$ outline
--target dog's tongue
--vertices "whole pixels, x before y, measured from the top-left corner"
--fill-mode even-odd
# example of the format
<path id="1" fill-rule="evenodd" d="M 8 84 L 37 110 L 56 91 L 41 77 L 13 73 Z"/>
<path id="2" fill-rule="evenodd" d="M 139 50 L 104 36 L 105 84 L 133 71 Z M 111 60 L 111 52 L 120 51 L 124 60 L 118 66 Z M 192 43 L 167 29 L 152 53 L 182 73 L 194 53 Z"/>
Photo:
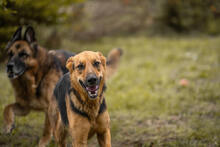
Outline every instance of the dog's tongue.
<path id="1" fill-rule="evenodd" d="M 97 84 L 96 86 L 93 86 L 87 87 L 85 88 L 89 91 L 96 91 L 98 88 Z"/>

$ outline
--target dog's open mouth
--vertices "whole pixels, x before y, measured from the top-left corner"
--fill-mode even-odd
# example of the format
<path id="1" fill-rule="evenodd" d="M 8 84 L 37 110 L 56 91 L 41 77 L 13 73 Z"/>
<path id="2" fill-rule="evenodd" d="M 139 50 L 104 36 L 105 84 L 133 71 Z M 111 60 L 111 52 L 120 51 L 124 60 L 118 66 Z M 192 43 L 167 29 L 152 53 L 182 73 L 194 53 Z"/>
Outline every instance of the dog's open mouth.
<path id="1" fill-rule="evenodd" d="M 86 89 L 88 93 L 91 98 L 96 98 L 98 96 L 98 92 L 99 86 L 97 85 L 93 86 L 90 86 L 86 87 Z"/>
<path id="2" fill-rule="evenodd" d="M 91 86 L 88 86 L 84 84 L 80 79 L 79 81 L 81 85 L 86 91 L 87 92 L 89 97 L 93 99 L 95 99 L 98 95 L 99 88 L 99 84 Z"/>
<path id="3" fill-rule="evenodd" d="M 13 79 L 15 79 L 24 74 L 27 68 L 26 69 L 25 63 L 22 62 L 18 60 L 18 61 L 14 63 L 15 62 L 9 63 L 8 62 L 6 69 L 8 77 L 8 78 Z"/>
<path id="4" fill-rule="evenodd" d="M 8 78 L 13 79 L 15 79 L 20 76 L 24 73 L 24 71 L 18 72 L 20 73 L 15 73 L 11 71 L 9 71 L 7 72 Z"/>

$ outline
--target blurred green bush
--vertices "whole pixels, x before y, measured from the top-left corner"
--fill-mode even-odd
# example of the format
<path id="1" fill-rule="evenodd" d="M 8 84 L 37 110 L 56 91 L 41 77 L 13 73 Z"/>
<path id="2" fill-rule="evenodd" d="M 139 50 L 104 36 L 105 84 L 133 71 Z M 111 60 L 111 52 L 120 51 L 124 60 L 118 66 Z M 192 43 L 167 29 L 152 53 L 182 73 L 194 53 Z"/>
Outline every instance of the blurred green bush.
<path id="1" fill-rule="evenodd" d="M 162 24 L 164 24 L 174 29 L 175 31 L 180 32 L 186 32 L 199 31 L 214 35 L 220 33 L 220 27 L 216 27 L 220 25 L 220 1 L 214 0 L 166 0 L 163 6 L 163 13 L 161 17 Z"/>
<path id="2" fill-rule="evenodd" d="M 1 41 L 0 48 L 0 60 L 4 59 L 3 57 L 5 52 L 4 48 L 7 42 L 10 38 L 18 26 L 25 25 L 43 24 L 48 25 L 63 23 L 68 16 L 65 8 L 73 3 L 77 2 L 81 2 L 84 0 L 1 0 L 0 3 L 0 43 Z"/>
<path id="3" fill-rule="evenodd" d="M 0 3 L 0 52 L 0 60 L 3 59 L 4 53 L 4 47 L 7 42 L 15 30 L 19 25 L 32 25 L 37 26 L 36 28 L 42 30 L 38 34 L 41 42 L 39 42 L 49 48 L 58 48 L 64 38 L 67 38 L 73 40 L 93 40 L 104 36 L 125 34 L 127 35 L 138 32 L 151 32 L 151 34 L 160 33 L 169 32 L 169 29 L 179 33 L 183 33 L 200 32 L 213 35 L 216 35 L 220 33 L 220 1 L 214 0 L 151 0 L 147 1 L 139 0 L 95 0 L 91 1 L 81 0 L 7 0 L 1 0 Z M 37 24 L 44 24 L 44 26 L 40 25 L 41 27 Z M 61 37 L 62 41 L 58 41 Z"/>
<path id="4" fill-rule="evenodd" d="M 67 31 L 73 35 L 73 39 L 86 40 L 93 40 L 104 36 L 125 34 L 126 35 L 132 34 L 138 32 L 150 32 L 150 34 L 164 34 L 165 31 L 168 35 L 170 30 L 179 33 L 203 33 L 211 35 L 215 35 L 220 33 L 220 28 L 218 27 L 220 24 L 220 1 L 214 0 L 151 0 L 147 1 L 139 0 L 110 0 L 106 1 L 100 0 L 95 0 L 91 1 L 87 1 L 81 5 L 80 13 L 81 17 L 77 21 L 73 18 L 70 22 L 73 31 Z"/>

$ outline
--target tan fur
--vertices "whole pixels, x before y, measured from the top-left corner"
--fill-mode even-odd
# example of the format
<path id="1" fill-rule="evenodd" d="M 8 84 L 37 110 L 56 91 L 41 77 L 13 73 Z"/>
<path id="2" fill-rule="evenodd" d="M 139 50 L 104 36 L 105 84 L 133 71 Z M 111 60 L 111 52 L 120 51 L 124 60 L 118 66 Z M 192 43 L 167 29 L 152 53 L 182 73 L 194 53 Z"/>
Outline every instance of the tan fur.
<path id="1" fill-rule="evenodd" d="M 121 57 L 123 53 L 122 49 L 118 48 L 114 48 L 116 49 L 112 49 L 109 53 L 107 57 L 107 65 L 106 78 L 108 79 L 117 71 L 119 64 L 120 57 Z"/>
<path id="2" fill-rule="evenodd" d="M 70 72 L 70 77 L 71 85 L 80 95 L 84 103 L 84 104 L 80 103 L 74 94 L 67 95 L 65 99 L 66 99 L 66 105 L 68 120 L 69 122 L 68 131 L 71 136 L 73 141 L 71 146 L 78 147 L 86 147 L 88 138 L 92 137 L 95 134 L 97 134 L 97 138 L 99 143 L 101 147 L 111 147 L 110 122 L 110 118 L 106 109 L 102 114 L 98 114 L 99 108 L 103 100 L 104 95 L 100 96 L 101 91 L 106 79 L 106 60 L 104 56 L 100 53 L 88 51 L 85 51 L 77 55 L 68 59 L 66 66 Z M 65 127 L 61 120 L 61 116 L 59 112 L 56 100 L 53 98 L 49 107 L 50 121 L 51 121 L 55 139 L 59 146 L 66 146 L 65 139 L 67 134 L 67 130 L 65 130 Z M 88 97 L 88 95 L 79 82 L 79 79 L 84 81 L 88 73 L 95 73 L 98 77 L 102 76 L 103 77 L 100 83 L 99 96 L 95 100 Z M 73 112 L 70 105 L 70 99 L 78 109 L 89 114 L 90 120 L 85 117 Z M 75 68 L 79 63 L 84 63 L 86 67 L 83 71 L 79 71 Z M 94 60 L 100 61 L 101 63 L 100 68 L 95 68 L 92 64 Z"/>
<path id="3" fill-rule="evenodd" d="M 43 135 L 41 142 L 49 139 L 51 135 L 51 131 L 48 126 L 50 125 L 48 119 L 47 108 L 48 110 L 48 104 L 51 99 L 55 85 L 59 79 L 62 75 L 61 71 L 54 68 L 50 68 L 52 63 L 53 59 L 52 55 L 49 55 L 46 50 L 40 47 L 38 49 L 37 57 L 33 59 L 33 52 L 32 50 L 26 41 L 16 41 L 10 48 L 8 51 L 12 51 L 14 55 L 15 54 L 19 54 L 20 50 L 25 50 L 30 56 L 25 59 L 24 61 L 28 69 L 25 73 L 18 78 L 10 80 L 14 89 L 15 95 L 15 103 L 9 105 L 5 107 L 4 112 L 5 133 L 9 133 L 12 129 L 15 115 L 20 116 L 24 116 L 28 114 L 32 110 L 37 110 L 45 112 L 45 123 Z M 39 85 L 41 81 L 40 90 L 40 97 L 36 97 L 37 88 Z M 18 48 L 15 46 L 17 45 L 21 46 Z"/>
<path id="4" fill-rule="evenodd" d="M 24 50 L 31 56 L 25 59 L 25 63 L 29 68 L 23 75 L 16 79 L 9 80 L 11 83 L 14 90 L 15 102 L 6 106 L 3 113 L 4 117 L 4 125 L 5 123 L 4 129 L 6 133 L 10 133 L 13 128 L 14 120 L 14 116 L 24 116 L 28 114 L 32 110 L 42 111 L 45 112 L 45 121 L 43 135 L 39 143 L 39 146 L 45 146 L 49 142 L 51 135 L 51 128 L 55 128 L 50 126 L 51 125 L 48 117 L 53 114 L 48 114 L 48 107 L 49 103 L 50 103 L 54 88 L 57 82 L 62 75 L 61 71 L 54 68 L 48 68 L 51 66 L 54 54 L 51 52 L 48 53 L 43 47 L 38 46 L 38 49 L 36 58 L 33 58 L 33 50 L 30 46 L 26 41 L 16 41 L 8 50 L 8 52 L 12 51 L 14 54 L 18 54 L 22 50 Z M 36 97 L 37 88 L 41 82 L 40 90 L 41 92 L 41 97 Z M 64 56 L 57 54 L 56 55 L 60 60 L 63 65 L 64 63 Z M 65 130 L 61 130 L 61 134 L 66 134 Z M 96 106 L 94 105 L 88 103 L 88 106 Z M 111 65 L 106 67 L 112 69 Z M 19 48 L 15 47 L 18 45 L 20 46 Z M 101 59 L 104 62 L 105 58 Z M 97 114 L 94 114 L 94 119 Z M 63 141 L 61 138 L 61 145 Z M 86 109 L 83 106 L 82 109 Z M 59 117 L 56 121 L 60 119 Z M 71 61 L 71 59 L 68 60 Z M 59 128 L 56 129 L 59 130 Z M 56 137 L 59 138 L 59 136 Z"/>
<path id="5" fill-rule="evenodd" d="M 56 56 L 59 60 L 61 62 L 62 66 L 65 66 L 66 65 L 66 61 L 67 61 L 66 57 L 61 53 L 56 52 L 56 50 L 51 50 L 47 52 L 50 54 Z"/>
<path id="6" fill-rule="evenodd" d="M 22 41 L 21 32 L 22 28 L 20 26 L 17 30 L 11 39 L 6 47 L 10 57 L 7 71 L 10 78 L 10 81 L 14 90 L 15 102 L 6 106 L 3 113 L 4 117 L 4 129 L 6 133 L 10 133 L 13 128 L 14 120 L 15 116 L 24 116 L 28 114 L 31 110 L 41 111 L 45 113 L 45 122 L 44 126 L 43 137 L 40 139 L 39 146 L 45 146 L 50 139 L 52 132 L 52 128 L 56 128 L 56 135 L 55 136 L 56 140 L 60 140 L 60 144 L 65 144 L 65 138 L 66 130 L 56 124 L 61 124 L 61 120 L 58 111 L 51 106 L 49 108 L 49 103 L 54 103 L 52 98 L 55 85 L 66 70 L 64 66 L 68 57 L 74 54 L 68 52 L 58 51 L 49 51 L 37 45 L 35 37 L 34 29 L 32 27 L 28 27 L 25 32 L 24 36 Z M 97 115 L 97 107 L 96 103 L 101 102 L 102 98 L 101 97 L 99 102 L 98 100 L 94 105 L 94 102 L 89 102 L 84 106 L 80 109 L 87 110 L 89 114 L 94 122 Z M 12 67 L 22 67 L 24 71 L 11 75 L 12 71 L 9 70 L 9 64 L 13 63 Z M 112 68 L 112 64 L 108 64 L 105 68 L 105 59 L 99 52 L 97 55 L 103 63 L 104 70 L 100 70 L 104 72 L 106 68 Z M 22 55 L 22 52 L 25 52 L 25 56 Z M 56 122 L 55 124 L 51 124 L 51 122 Z M 90 111 L 91 107 L 94 111 Z M 63 138 L 59 139 L 61 135 Z M 103 76 L 105 75 L 103 72 Z M 54 116 L 53 118 L 50 116 Z"/>

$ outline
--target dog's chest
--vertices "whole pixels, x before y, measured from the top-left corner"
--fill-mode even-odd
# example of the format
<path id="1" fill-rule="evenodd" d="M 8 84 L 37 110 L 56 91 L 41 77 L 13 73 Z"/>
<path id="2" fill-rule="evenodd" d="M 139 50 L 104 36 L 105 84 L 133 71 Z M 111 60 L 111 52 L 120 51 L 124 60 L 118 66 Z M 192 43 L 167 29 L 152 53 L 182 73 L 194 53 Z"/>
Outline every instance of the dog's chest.
<path id="1" fill-rule="evenodd" d="M 13 80 L 12 83 L 12 85 L 15 91 L 16 96 L 27 100 L 28 99 L 30 98 L 28 97 L 35 97 L 35 93 L 36 87 L 31 81 L 25 80 Z"/>
<path id="2" fill-rule="evenodd" d="M 22 105 L 31 107 L 32 109 L 41 110 L 47 107 L 47 102 L 43 99 L 44 95 L 40 94 L 40 95 L 36 93 L 41 93 L 40 89 L 38 87 L 33 80 L 22 78 L 24 79 L 15 80 L 11 81 L 15 92 L 16 101 Z"/>
<path id="3" fill-rule="evenodd" d="M 88 134 L 99 133 L 103 132 L 103 131 L 105 128 L 100 124 L 94 121 L 94 122 L 89 123 L 91 124 L 90 133 Z"/>

